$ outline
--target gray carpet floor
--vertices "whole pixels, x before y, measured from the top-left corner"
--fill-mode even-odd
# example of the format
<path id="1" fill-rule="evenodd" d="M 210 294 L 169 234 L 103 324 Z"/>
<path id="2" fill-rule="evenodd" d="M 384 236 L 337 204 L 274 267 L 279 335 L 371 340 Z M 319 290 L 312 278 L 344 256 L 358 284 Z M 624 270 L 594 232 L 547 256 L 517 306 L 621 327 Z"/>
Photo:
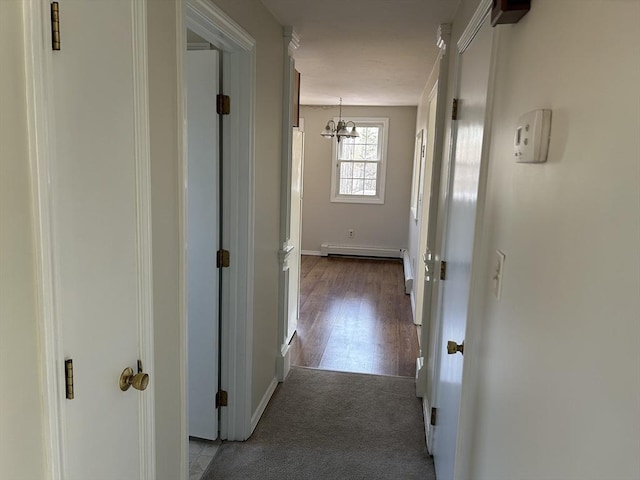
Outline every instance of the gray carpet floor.
<path id="1" fill-rule="evenodd" d="M 426 451 L 421 403 L 415 396 L 414 380 L 410 378 L 356 374 L 293 367 L 287 381 L 279 386 L 251 438 L 245 442 L 224 442 L 201 480 L 287 480 L 368 479 L 435 480 L 433 461 Z"/>

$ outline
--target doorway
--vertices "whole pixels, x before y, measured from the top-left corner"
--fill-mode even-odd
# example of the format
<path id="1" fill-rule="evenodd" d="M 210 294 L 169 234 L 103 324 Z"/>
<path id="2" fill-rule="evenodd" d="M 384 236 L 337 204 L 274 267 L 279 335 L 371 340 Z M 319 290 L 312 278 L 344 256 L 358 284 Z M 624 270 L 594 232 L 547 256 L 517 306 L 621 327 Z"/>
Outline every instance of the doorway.
<path id="1" fill-rule="evenodd" d="M 305 155 L 302 256 L 300 312 L 297 333 L 293 340 L 292 365 L 374 374 L 415 376 L 415 363 L 418 356 L 417 328 L 413 323 L 410 298 L 406 293 L 402 254 L 407 242 L 408 206 L 407 180 L 410 173 L 409 156 L 413 157 L 416 107 L 344 107 L 343 111 L 351 115 L 362 138 L 359 142 L 324 138 L 319 134 L 329 118 L 340 113 L 339 106 L 333 107 L 304 105 L 300 108 L 307 132 Z M 365 161 L 348 163 L 335 161 L 340 146 L 356 155 L 366 143 L 372 156 L 368 176 L 375 174 L 379 197 L 374 200 L 370 190 L 360 198 L 356 197 L 361 180 L 357 176 L 364 175 Z M 352 198 L 331 198 L 341 184 L 352 186 Z M 352 172 L 355 177 L 332 183 L 331 177 L 339 171 Z M 385 166 L 385 158 L 405 159 Z M 393 296 L 393 304 L 386 304 Z M 374 119 L 380 122 L 372 127 Z"/>
<path id="2" fill-rule="evenodd" d="M 214 275 L 208 272 L 208 292 L 216 292 L 213 283 L 218 282 L 218 299 L 219 325 L 217 336 L 211 341 L 216 329 L 209 324 L 208 346 L 219 344 L 219 349 L 204 349 L 209 358 L 203 363 L 209 373 L 206 397 L 210 403 L 202 409 L 209 423 L 208 432 L 199 435 L 206 438 L 217 435 L 218 439 L 242 441 L 251 435 L 251 403 L 253 299 L 254 146 L 255 41 L 220 9 L 212 3 L 199 0 L 185 0 L 183 13 L 178 15 L 177 26 L 182 33 L 179 38 L 178 63 L 181 156 L 179 170 L 182 176 L 180 240 L 181 244 L 181 283 L 182 293 L 180 334 L 183 383 L 182 388 L 183 407 L 182 412 L 182 471 L 186 474 L 189 468 L 190 403 L 189 378 L 190 374 L 189 327 L 189 234 L 190 194 L 189 190 L 190 144 L 188 124 L 188 64 L 190 55 L 206 52 L 187 52 L 187 32 L 202 39 L 195 42 L 205 44 L 204 51 L 217 52 L 219 72 L 206 88 L 218 87 L 230 100 L 229 114 L 217 117 L 221 129 L 209 128 L 209 137 L 217 136 L 217 142 L 222 145 L 218 159 L 221 170 L 207 170 L 209 190 L 205 190 L 209 196 L 207 205 L 211 206 L 212 184 L 219 184 L 218 207 L 208 209 L 204 216 L 212 226 L 216 213 L 218 225 L 226 225 L 217 233 L 209 227 L 207 249 L 208 267 L 213 265 Z M 229 250 L 230 266 L 217 269 L 210 255 L 218 249 Z M 215 412 L 215 395 L 226 392 L 228 403 L 219 402 L 220 408 Z M 207 298 L 206 306 L 209 311 L 216 311 L 216 303 Z M 211 369 L 220 371 L 216 381 Z M 212 176 L 216 172 L 218 176 L 217 183 Z"/>

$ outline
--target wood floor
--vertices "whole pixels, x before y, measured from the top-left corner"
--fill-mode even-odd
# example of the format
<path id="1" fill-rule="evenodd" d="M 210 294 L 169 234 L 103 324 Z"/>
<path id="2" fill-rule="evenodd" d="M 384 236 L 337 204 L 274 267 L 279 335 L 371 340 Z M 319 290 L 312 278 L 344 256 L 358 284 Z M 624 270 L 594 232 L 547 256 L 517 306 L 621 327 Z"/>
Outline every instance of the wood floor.
<path id="1" fill-rule="evenodd" d="M 293 365 L 352 372 L 413 377 L 418 350 L 416 327 L 413 323 L 409 296 L 404 294 L 404 279 L 402 263 L 398 261 L 359 259 L 335 257 L 302 256 L 301 275 L 300 316 L 296 334 L 291 342 Z"/>

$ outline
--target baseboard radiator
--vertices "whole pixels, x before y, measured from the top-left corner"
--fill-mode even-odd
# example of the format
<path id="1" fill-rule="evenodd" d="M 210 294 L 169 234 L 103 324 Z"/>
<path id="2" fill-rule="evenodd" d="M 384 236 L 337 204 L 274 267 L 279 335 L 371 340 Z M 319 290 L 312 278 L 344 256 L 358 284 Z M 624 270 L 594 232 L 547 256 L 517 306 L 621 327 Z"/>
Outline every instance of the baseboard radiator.
<path id="1" fill-rule="evenodd" d="M 338 255 L 372 257 L 391 258 L 402 258 L 403 254 L 403 250 L 399 249 L 365 246 L 346 245 L 328 244 L 321 244 L 321 256 Z"/>
<path id="2" fill-rule="evenodd" d="M 411 294 L 413 286 L 413 274 L 411 266 L 410 258 L 408 253 L 406 250 L 402 250 L 403 265 L 404 269 L 405 283 L 405 294 Z"/>

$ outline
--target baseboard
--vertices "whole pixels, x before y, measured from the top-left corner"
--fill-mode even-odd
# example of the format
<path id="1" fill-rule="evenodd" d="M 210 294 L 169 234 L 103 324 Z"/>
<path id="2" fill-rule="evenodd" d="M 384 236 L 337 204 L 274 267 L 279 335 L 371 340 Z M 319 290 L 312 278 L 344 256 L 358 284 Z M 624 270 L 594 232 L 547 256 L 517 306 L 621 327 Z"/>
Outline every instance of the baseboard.
<path id="1" fill-rule="evenodd" d="M 308 250 L 302 250 L 300 251 L 301 255 L 316 256 L 321 256 L 321 252 L 320 251 Z"/>
<path id="2" fill-rule="evenodd" d="M 416 397 L 418 398 L 422 398 L 425 396 L 426 384 L 426 380 L 425 376 L 426 374 L 426 370 L 424 367 L 424 357 L 418 357 L 416 360 L 416 373 L 415 377 Z"/>
<path id="3" fill-rule="evenodd" d="M 252 416 L 251 421 L 250 435 L 253 433 L 270 400 L 278 384 L 277 376 L 276 378 L 275 375 L 260 402 L 256 410 Z"/>
<path id="4" fill-rule="evenodd" d="M 284 382 L 289 373 L 291 367 L 291 363 L 290 344 L 289 346 L 290 339 L 288 339 L 281 349 L 280 355 L 278 355 L 276 364 L 277 370 L 277 378 L 279 382 Z"/>
<path id="5" fill-rule="evenodd" d="M 427 374 L 425 366 L 425 361 L 424 357 L 418 357 L 416 363 L 416 396 L 422 399 L 422 404 L 425 433 L 425 442 L 427 447 L 427 451 L 431 454 L 433 454 L 433 427 L 431 424 L 431 408 L 428 397 L 426 393 L 426 383 L 427 381 L 426 376 Z"/>
<path id="6" fill-rule="evenodd" d="M 411 294 L 413 291 L 413 285 L 414 281 L 412 268 L 409 255 L 407 250 L 402 250 L 403 266 L 404 270 L 405 284 L 405 294 Z"/>
<path id="7" fill-rule="evenodd" d="M 321 256 L 336 255 L 361 256 L 368 257 L 400 258 L 403 256 L 403 249 L 397 249 L 381 247 L 366 246 L 327 244 L 321 244 Z"/>
<path id="8" fill-rule="evenodd" d="M 423 410 L 423 414 L 425 426 L 425 439 L 427 450 L 429 454 L 433 455 L 433 427 L 430 423 L 431 412 L 431 408 L 428 401 L 426 394 L 422 399 Z"/>

